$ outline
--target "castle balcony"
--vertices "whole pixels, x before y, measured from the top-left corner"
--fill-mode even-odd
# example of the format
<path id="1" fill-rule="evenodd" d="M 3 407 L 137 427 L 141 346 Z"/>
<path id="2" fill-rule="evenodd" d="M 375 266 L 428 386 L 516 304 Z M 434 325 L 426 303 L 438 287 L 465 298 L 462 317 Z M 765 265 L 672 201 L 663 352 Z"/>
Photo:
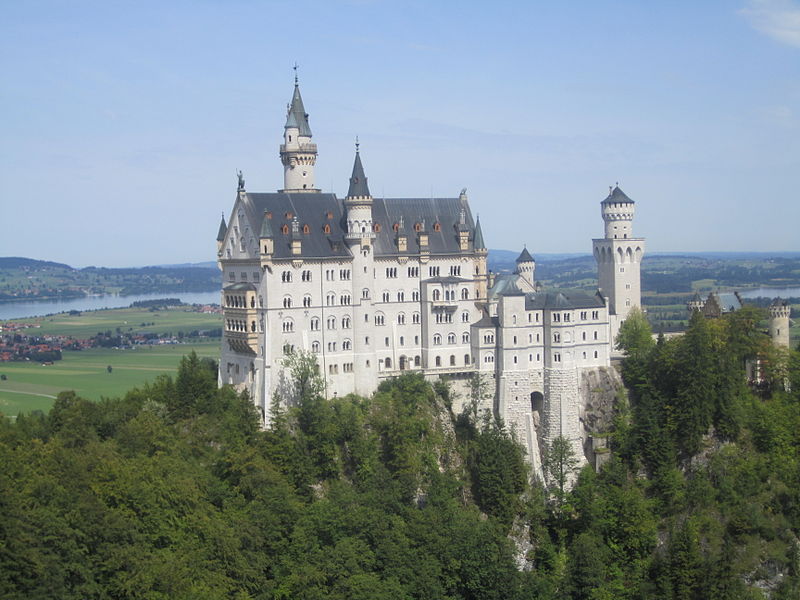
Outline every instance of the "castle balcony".
<path id="1" fill-rule="evenodd" d="M 280 144 L 280 153 L 292 152 L 307 153 L 317 153 L 317 145 L 314 143 L 306 143 L 298 145 L 291 144 L 288 150 L 286 144 Z"/>
<path id="2" fill-rule="evenodd" d="M 224 339 L 232 350 L 239 353 L 252 355 L 257 353 L 259 332 L 241 331 L 226 331 L 224 333 Z"/>
<path id="3" fill-rule="evenodd" d="M 442 299 L 437 300 L 432 300 L 431 303 L 433 310 L 447 310 L 449 311 L 454 310 L 458 307 L 459 301 L 455 299 L 448 300 Z"/>

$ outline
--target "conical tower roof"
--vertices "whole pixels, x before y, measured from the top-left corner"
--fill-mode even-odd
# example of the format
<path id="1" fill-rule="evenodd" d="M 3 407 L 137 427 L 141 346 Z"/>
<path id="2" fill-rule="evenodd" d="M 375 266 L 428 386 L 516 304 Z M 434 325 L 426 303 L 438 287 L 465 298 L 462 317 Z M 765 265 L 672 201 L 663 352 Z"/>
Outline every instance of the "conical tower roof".
<path id="1" fill-rule="evenodd" d="M 220 242 L 224 241 L 227 230 L 227 226 L 224 218 L 224 214 L 223 212 L 220 225 L 218 230 L 217 241 Z"/>
<path id="2" fill-rule="evenodd" d="M 486 246 L 484 240 L 480 223 L 479 216 L 476 219 L 474 241 L 474 249 L 486 249 Z"/>
<path id="3" fill-rule="evenodd" d="M 308 121 L 308 115 L 305 110 L 299 88 L 299 84 L 295 83 L 293 97 L 288 112 L 285 128 L 295 127 L 299 129 L 299 136 L 312 137 L 312 133 Z"/>
<path id="4" fill-rule="evenodd" d="M 525 246 L 516 261 L 517 264 L 527 262 L 535 262 L 533 258 L 529 252 Z"/>
<path id="5" fill-rule="evenodd" d="M 367 177 L 365 176 L 363 167 L 358 149 L 357 148 L 356 152 L 353 170 L 349 185 L 347 197 L 369 197 L 370 195 L 367 182 Z"/>
<path id="6" fill-rule="evenodd" d="M 618 185 L 609 191 L 609 195 L 601 202 L 605 204 L 608 203 L 629 203 L 633 204 L 635 202 L 627 196 Z"/>

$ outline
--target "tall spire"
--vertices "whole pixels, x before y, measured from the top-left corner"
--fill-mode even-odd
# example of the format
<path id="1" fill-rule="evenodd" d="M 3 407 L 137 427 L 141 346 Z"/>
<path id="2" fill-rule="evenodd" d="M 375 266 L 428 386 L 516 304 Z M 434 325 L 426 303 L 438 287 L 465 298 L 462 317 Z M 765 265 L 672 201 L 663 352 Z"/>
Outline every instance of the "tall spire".
<path id="1" fill-rule="evenodd" d="M 295 127 L 299 129 L 299 136 L 312 137 L 312 133 L 308 121 L 308 115 L 305 111 L 296 76 L 292 100 L 289 106 L 285 128 Z"/>
<path id="2" fill-rule="evenodd" d="M 476 219 L 474 241 L 474 247 L 476 250 L 481 249 L 485 250 L 486 248 L 482 232 L 479 216 Z"/>
<path id="3" fill-rule="evenodd" d="M 354 165 L 347 195 L 349 197 L 370 197 L 367 181 L 360 157 L 358 140 L 356 143 L 356 151 Z"/>
<path id="4" fill-rule="evenodd" d="M 220 242 L 224 241 L 227 230 L 227 226 L 224 218 L 224 214 L 223 212 L 220 225 L 218 230 L 217 241 Z"/>

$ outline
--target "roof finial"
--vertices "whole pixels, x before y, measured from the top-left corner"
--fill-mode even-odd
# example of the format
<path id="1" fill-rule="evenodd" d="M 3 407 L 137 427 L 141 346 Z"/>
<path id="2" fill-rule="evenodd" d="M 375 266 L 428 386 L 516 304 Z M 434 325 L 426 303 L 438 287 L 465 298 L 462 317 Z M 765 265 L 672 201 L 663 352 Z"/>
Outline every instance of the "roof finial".
<path id="1" fill-rule="evenodd" d="M 238 186 L 238 190 L 242 192 L 245 188 L 245 182 L 243 174 L 241 170 L 237 170 Z"/>
<path id="2" fill-rule="evenodd" d="M 359 153 L 359 146 L 360 146 L 358 134 L 355 139 L 355 145 L 356 153 Z"/>
<path id="3" fill-rule="evenodd" d="M 295 74 L 294 76 L 294 80 L 296 87 L 298 84 L 298 70 L 299 66 L 297 62 L 295 62 L 293 68 Z"/>

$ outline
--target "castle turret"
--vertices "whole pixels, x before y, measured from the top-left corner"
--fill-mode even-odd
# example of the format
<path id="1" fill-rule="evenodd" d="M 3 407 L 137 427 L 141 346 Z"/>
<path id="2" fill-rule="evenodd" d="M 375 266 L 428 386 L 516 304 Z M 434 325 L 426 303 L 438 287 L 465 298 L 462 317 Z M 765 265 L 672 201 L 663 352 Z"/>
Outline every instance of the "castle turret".
<path id="1" fill-rule="evenodd" d="M 218 256 L 222 255 L 222 246 L 224 242 L 227 231 L 227 227 L 223 213 L 218 231 L 217 240 L 217 248 Z"/>
<path id="2" fill-rule="evenodd" d="M 788 348 L 790 345 L 790 337 L 789 333 L 790 325 L 790 306 L 786 301 L 779 298 L 775 298 L 769 307 L 769 333 L 774 345 Z"/>
<path id="3" fill-rule="evenodd" d="M 610 189 L 609 194 L 601 203 L 601 214 L 604 221 L 604 238 L 593 240 L 594 253 L 598 268 L 598 285 L 603 296 L 608 298 L 612 340 L 616 337 L 619 327 L 633 307 L 641 305 L 640 267 L 645 247 L 645 239 L 633 237 L 632 224 L 634 213 L 634 202 L 617 186 Z"/>
<path id="4" fill-rule="evenodd" d="M 518 274 L 520 279 L 522 280 L 520 288 L 524 291 L 535 291 L 534 284 L 535 261 L 529 252 L 525 246 L 516 261 L 516 266 L 515 273 Z"/>
<path id="5" fill-rule="evenodd" d="M 373 312 L 374 258 L 372 243 L 375 237 L 372 214 L 373 200 L 369 190 L 360 155 L 358 142 L 356 142 L 356 153 L 347 195 L 344 200 L 345 214 L 347 228 L 345 239 L 353 257 L 352 270 L 354 295 L 359 299 L 353 306 L 353 339 L 355 392 L 366 395 L 372 392 L 377 386 L 378 361 L 375 350 L 376 346 L 374 341 L 370 344 L 370 337 L 374 333 L 372 324 L 375 316 Z"/>
<path id="6" fill-rule="evenodd" d="M 308 120 L 300 93 L 297 77 L 295 75 L 295 83 L 292 101 L 288 107 L 284 135 L 284 142 L 280 147 L 280 155 L 284 170 L 284 188 L 280 191 L 293 193 L 306 192 L 319 192 L 314 183 L 314 168 L 317 156 L 317 146 L 311 141 L 312 135 Z"/>

